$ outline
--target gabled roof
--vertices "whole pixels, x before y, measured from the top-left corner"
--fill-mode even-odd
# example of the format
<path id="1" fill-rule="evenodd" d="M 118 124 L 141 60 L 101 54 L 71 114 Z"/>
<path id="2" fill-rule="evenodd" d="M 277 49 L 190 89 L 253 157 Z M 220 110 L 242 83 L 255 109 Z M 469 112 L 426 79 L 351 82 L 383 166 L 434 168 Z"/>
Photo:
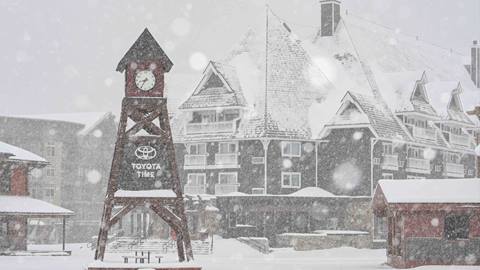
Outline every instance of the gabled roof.
<path id="1" fill-rule="evenodd" d="M 380 180 L 376 188 L 374 198 L 383 195 L 387 203 L 472 203 L 480 203 L 480 179 L 421 179 L 407 180 L 397 179 L 395 180 Z"/>
<path id="2" fill-rule="evenodd" d="M 375 134 L 380 137 L 395 140 L 410 141 L 411 138 L 385 103 L 375 97 L 348 91 L 344 97 L 343 102 L 349 102 L 350 99 L 361 111 L 368 119 L 368 124 L 370 124 Z M 337 124 L 336 122 L 331 124 Z"/>
<path id="3" fill-rule="evenodd" d="M 246 102 L 234 68 L 228 65 L 210 61 L 204 71 L 202 79 L 192 94 L 178 109 L 209 108 L 240 106 L 245 106 Z"/>
<path id="4" fill-rule="evenodd" d="M 33 153 L 21 148 L 5 143 L 0 141 L 0 153 L 4 156 L 8 157 L 8 160 L 23 161 L 27 162 L 42 163 L 47 164 L 47 161 L 43 158 Z"/>
<path id="5" fill-rule="evenodd" d="M 124 71 L 128 63 L 137 61 L 152 60 L 159 60 L 162 64 L 165 72 L 169 72 L 173 64 L 169 58 L 151 34 L 147 28 L 145 29 L 135 42 L 120 61 L 117 66 L 117 71 L 122 72 Z"/>

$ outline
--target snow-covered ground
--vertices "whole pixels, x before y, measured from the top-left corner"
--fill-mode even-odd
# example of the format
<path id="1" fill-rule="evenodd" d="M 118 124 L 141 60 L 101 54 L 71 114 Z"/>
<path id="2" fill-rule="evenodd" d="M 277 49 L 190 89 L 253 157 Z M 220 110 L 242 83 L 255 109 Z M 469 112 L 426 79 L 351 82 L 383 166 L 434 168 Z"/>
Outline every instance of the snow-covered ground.
<path id="1" fill-rule="evenodd" d="M 201 265 L 204 270 L 254 270 L 258 269 L 267 270 L 311 270 L 326 269 L 330 270 L 369 269 L 392 269 L 384 264 L 386 260 L 385 250 L 358 249 L 345 247 L 326 250 L 306 251 L 295 251 L 289 248 L 275 249 L 268 255 L 260 253 L 244 244 L 232 239 L 214 238 L 214 252 L 210 255 L 196 255 L 195 263 Z M 85 244 L 71 244 L 66 247 L 72 251 L 72 256 L 52 256 L 48 257 L 44 256 L 0 256 L 0 269 L 17 270 L 83 270 L 93 259 L 93 251 L 87 248 Z M 467 270 L 480 269 L 478 266 L 428 266 L 415 268 L 425 270 L 442 270 L 449 269 Z M 107 254 L 104 262 L 121 262 L 120 254 Z M 175 259 L 176 253 L 170 253 L 165 256 L 165 264 Z M 60 246 L 48 246 L 49 249 L 55 248 L 59 250 Z M 31 246 L 36 249 L 45 248 L 45 246 Z"/>

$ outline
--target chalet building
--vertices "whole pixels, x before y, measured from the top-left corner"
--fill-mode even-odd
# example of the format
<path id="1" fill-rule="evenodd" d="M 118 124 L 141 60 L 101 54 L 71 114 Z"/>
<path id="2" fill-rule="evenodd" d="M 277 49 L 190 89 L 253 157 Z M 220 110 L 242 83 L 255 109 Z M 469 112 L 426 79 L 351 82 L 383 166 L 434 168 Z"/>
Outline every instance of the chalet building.
<path id="1" fill-rule="evenodd" d="M 16 145 L 47 158 L 50 163 L 39 170 L 33 170 L 30 181 L 29 192 L 33 198 L 43 200 L 73 210 L 76 214 L 68 225 L 68 241 L 86 241 L 98 233 L 98 228 L 102 211 L 107 178 L 110 168 L 110 163 L 116 131 L 116 125 L 112 113 L 73 113 L 69 114 L 36 115 L 16 116 L 0 116 L 0 140 Z M 55 221 L 43 220 L 44 227 L 49 227 L 54 235 Z"/>
<path id="2" fill-rule="evenodd" d="M 48 163 L 44 158 L 25 150 L 0 141 L 0 255 L 13 255 L 18 251 L 26 251 L 29 241 L 35 242 L 35 237 L 43 237 L 32 233 L 37 230 L 41 230 L 37 223 L 30 222 L 41 219 L 62 219 L 64 222 L 60 224 L 59 233 L 63 229 L 63 234 L 58 234 L 64 241 L 65 233 L 65 218 L 74 215 L 72 211 L 66 209 L 41 200 L 31 198 L 28 190 L 30 175 L 31 171 L 45 167 Z M 63 240 L 63 249 L 65 252 L 65 245 Z"/>
<path id="3" fill-rule="evenodd" d="M 479 253 L 480 255 L 480 179 L 430 179 L 421 181 L 407 180 L 398 181 L 386 180 L 381 180 L 375 190 L 372 205 L 375 216 L 386 217 L 388 226 L 387 248 L 388 264 L 398 268 L 407 268 L 425 265 L 480 265 Z"/>
<path id="4" fill-rule="evenodd" d="M 340 0 L 320 1 L 319 29 L 301 41 L 288 24 L 269 11 L 264 26 L 258 26 L 248 32 L 239 44 L 220 61 L 210 61 L 193 93 L 181 104 L 172 121 L 179 169 L 186 195 L 214 196 L 222 218 L 222 230 L 225 236 L 266 236 L 275 245 L 277 236 L 292 233 L 314 233 L 318 230 L 367 232 L 373 242 L 386 243 L 386 222 L 383 218 L 374 219 L 368 205 L 379 179 L 471 178 L 476 176 L 475 151 L 475 138 L 479 133 L 480 120 L 464 113 L 480 104 L 480 91 L 474 82 L 475 61 L 465 66 L 463 56 L 352 15 L 342 13 Z"/>

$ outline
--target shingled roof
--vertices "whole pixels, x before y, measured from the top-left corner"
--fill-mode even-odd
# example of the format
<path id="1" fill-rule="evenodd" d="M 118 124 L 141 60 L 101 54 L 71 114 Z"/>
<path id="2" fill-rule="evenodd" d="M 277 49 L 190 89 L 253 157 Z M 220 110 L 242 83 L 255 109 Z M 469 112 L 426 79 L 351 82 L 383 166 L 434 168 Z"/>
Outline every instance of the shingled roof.
<path id="1" fill-rule="evenodd" d="M 193 93 L 178 109 L 206 108 L 229 107 L 236 106 L 245 106 L 246 102 L 244 97 L 234 68 L 228 65 L 211 61 L 205 70 L 201 81 Z"/>
<path id="2" fill-rule="evenodd" d="M 173 64 L 147 28 L 145 29 L 135 42 L 120 61 L 117 66 L 116 71 L 123 72 L 128 64 L 132 62 L 148 60 L 159 60 L 162 64 L 165 72 L 169 72 Z"/>

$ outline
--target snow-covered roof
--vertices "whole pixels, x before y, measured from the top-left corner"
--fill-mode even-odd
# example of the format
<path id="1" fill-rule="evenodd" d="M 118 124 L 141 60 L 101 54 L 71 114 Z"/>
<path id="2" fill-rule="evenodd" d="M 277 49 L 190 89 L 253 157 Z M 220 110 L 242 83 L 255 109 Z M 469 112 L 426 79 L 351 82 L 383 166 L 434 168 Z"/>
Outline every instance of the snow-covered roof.
<path id="1" fill-rule="evenodd" d="M 387 106 L 382 100 L 371 96 L 348 91 L 343 101 L 346 102 L 353 102 L 357 106 L 359 106 L 362 112 L 367 116 L 369 125 L 370 125 L 378 136 L 382 138 L 386 138 L 406 141 L 410 141 L 410 137 L 402 127 L 398 120 Z M 330 122 L 329 125 L 334 125 L 338 122 Z"/>
<path id="2" fill-rule="evenodd" d="M 127 64 L 131 62 L 137 61 L 148 60 L 159 60 L 163 64 L 163 68 L 166 72 L 170 71 L 173 64 L 154 38 L 146 27 L 142 33 L 120 61 L 117 66 L 117 71 L 122 72 L 125 70 Z"/>
<path id="3" fill-rule="evenodd" d="M 49 203 L 41 200 L 36 199 L 26 196 L 8 196 L 0 195 L 0 215 L 13 215 L 36 216 L 67 216 L 75 214 L 69 210 Z"/>
<path id="4" fill-rule="evenodd" d="M 375 194 L 376 196 L 380 190 L 388 203 L 480 203 L 480 179 L 415 179 L 413 180 L 380 180 L 376 188 Z"/>
<path id="5" fill-rule="evenodd" d="M 288 195 L 288 196 L 297 197 L 337 197 L 336 195 L 318 187 L 306 187 Z"/>
<path id="6" fill-rule="evenodd" d="M 237 75 L 234 68 L 226 64 L 210 61 L 204 72 L 200 83 L 192 94 L 178 109 L 209 108 L 215 109 L 220 107 L 245 106 L 246 104 Z"/>
<path id="7" fill-rule="evenodd" d="M 8 159 L 11 160 L 25 161 L 32 162 L 47 163 L 47 161 L 43 158 L 33 153 L 21 148 L 5 143 L 0 141 L 0 153 L 9 156 Z"/>
<path id="8" fill-rule="evenodd" d="M 78 133 L 80 135 L 86 135 L 91 131 L 101 122 L 108 117 L 113 115 L 109 112 L 84 112 L 80 113 L 69 113 L 47 114 L 21 115 L 12 115 L 6 117 L 18 118 L 31 119 L 53 121 L 57 121 L 78 124 L 83 126 Z"/>
<path id="9" fill-rule="evenodd" d="M 160 189 L 156 190 L 140 190 L 136 191 L 126 190 L 117 190 L 114 195 L 115 198 L 129 198 L 133 197 L 142 198 L 175 198 L 177 197 L 173 190 L 169 189 Z"/>

